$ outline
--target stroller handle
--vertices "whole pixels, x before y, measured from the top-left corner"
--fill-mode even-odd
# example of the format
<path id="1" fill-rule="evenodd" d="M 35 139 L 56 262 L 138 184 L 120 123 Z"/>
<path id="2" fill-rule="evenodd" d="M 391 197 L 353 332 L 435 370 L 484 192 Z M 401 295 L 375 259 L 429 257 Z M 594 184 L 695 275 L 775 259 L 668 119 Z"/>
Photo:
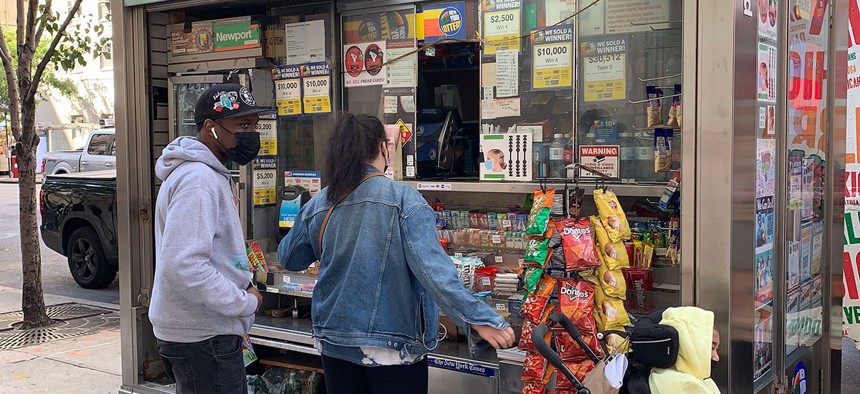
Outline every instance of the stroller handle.
<path id="1" fill-rule="evenodd" d="M 571 337 L 594 363 L 598 363 L 600 359 L 594 352 L 585 342 L 582 338 L 581 334 L 579 331 L 565 314 L 558 312 L 554 312 L 548 317 L 547 325 L 551 327 L 556 324 L 560 324 Z"/>
<path id="2" fill-rule="evenodd" d="M 539 324 L 532 332 L 532 342 L 539 353 L 571 382 L 576 389 L 577 394 L 591 394 L 591 391 L 586 388 L 578 378 L 567 367 L 558 355 L 549 345 L 544 338 L 549 331 L 549 327 L 555 325 L 557 320 L 553 318 L 556 315 L 560 315 L 566 320 L 565 316 L 556 312 L 551 315 L 546 324 Z M 578 330 L 571 323 L 570 325 L 578 336 L 580 341 L 583 339 Z M 574 335 L 569 330 L 568 334 Z M 582 349 L 588 349 L 587 345 Z M 567 320 L 569 324 L 571 320 Z"/>

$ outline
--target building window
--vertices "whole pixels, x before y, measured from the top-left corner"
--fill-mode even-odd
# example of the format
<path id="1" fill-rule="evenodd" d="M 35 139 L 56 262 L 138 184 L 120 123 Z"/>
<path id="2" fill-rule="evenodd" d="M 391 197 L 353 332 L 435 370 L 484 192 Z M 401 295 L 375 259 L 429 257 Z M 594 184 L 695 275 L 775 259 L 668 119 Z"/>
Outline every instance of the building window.
<path id="1" fill-rule="evenodd" d="M 100 0 L 98 6 L 98 13 L 99 21 L 103 23 L 107 21 L 109 16 L 111 12 L 111 6 L 110 1 Z"/>
<path id="2" fill-rule="evenodd" d="M 112 56 L 112 43 L 109 41 L 104 44 L 102 48 L 101 54 L 99 58 L 100 62 L 100 68 L 103 70 L 108 69 L 112 69 L 113 65 Z"/>

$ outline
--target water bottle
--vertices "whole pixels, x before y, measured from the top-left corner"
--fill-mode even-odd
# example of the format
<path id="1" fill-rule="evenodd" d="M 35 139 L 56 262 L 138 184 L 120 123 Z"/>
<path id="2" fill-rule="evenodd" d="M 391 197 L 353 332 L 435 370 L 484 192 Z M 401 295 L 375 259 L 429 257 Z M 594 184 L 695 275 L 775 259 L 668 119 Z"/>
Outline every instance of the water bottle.
<path id="1" fill-rule="evenodd" d="M 653 132 L 644 131 L 637 134 L 635 148 L 635 172 L 637 181 L 644 182 L 653 181 L 655 177 L 654 166 Z"/>
<path id="2" fill-rule="evenodd" d="M 636 141 L 633 133 L 625 132 L 627 133 L 620 133 L 618 143 L 620 147 L 619 158 L 619 177 L 624 180 L 637 178 L 636 177 L 635 147 Z"/>
<path id="3" fill-rule="evenodd" d="M 553 178 L 563 178 L 565 175 L 565 168 L 563 153 L 564 149 L 563 134 L 555 134 L 554 139 L 549 148 L 549 155 L 550 177 Z"/>

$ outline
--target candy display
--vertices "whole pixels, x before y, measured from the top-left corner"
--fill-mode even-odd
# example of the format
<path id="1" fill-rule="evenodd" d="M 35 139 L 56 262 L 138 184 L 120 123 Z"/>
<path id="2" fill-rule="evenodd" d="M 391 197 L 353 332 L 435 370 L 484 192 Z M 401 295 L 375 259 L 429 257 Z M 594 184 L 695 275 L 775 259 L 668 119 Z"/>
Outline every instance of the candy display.
<path id="1" fill-rule="evenodd" d="M 598 209 L 599 216 L 605 228 L 610 240 L 614 242 L 625 240 L 631 238 L 631 231 L 624 210 L 622 209 L 617 197 L 614 192 L 610 190 L 596 189 L 594 192 L 594 199 Z"/>
<path id="2" fill-rule="evenodd" d="M 595 249 L 595 243 L 593 239 L 590 221 L 588 218 L 579 218 L 577 219 L 567 219 L 556 221 L 556 231 L 561 237 L 562 244 L 566 267 L 570 271 L 575 271 L 593 268 L 600 266 L 600 262 Z"/>

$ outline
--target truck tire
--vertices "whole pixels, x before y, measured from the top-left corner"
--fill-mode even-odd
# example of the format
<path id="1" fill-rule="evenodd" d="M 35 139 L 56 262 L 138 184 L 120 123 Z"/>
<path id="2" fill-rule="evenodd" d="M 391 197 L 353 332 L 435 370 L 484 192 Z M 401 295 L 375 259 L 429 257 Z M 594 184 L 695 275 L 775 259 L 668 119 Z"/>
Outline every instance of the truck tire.
<path id="1" fill-rule="evenodd" d="M 113 282 L 117 273 L 117 268 L 107 260 L 99 238 L 96 232 L 91 227 L 82 227 L 74 231 L 69 238 L 66 249 L 69 268 L 74 280 L 79 286 L 89 289 L 98 289 L 105 288 Z"/>

